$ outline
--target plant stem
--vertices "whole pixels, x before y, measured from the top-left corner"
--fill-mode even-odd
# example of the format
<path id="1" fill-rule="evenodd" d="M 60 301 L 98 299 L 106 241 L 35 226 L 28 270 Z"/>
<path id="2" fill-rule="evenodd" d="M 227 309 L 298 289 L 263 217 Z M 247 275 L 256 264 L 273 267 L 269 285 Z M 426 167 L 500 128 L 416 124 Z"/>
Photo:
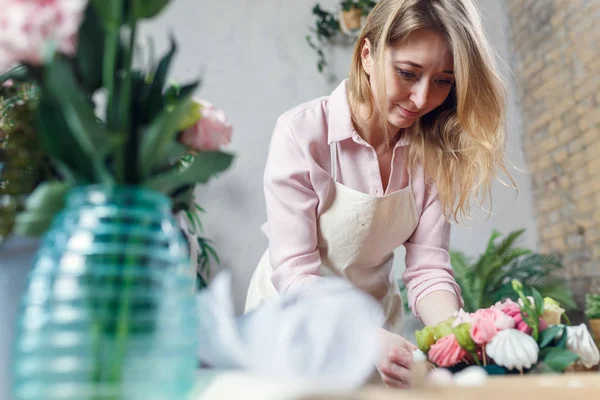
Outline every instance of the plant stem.
<path id="1" fill-rule="evenodd" d="M 125 184 L 133 184 L 137 183 L 138 176 L 137 169 L 137 130 L 135 124 L 130 124 L 131 91 L 132 83 L 132 63 L 137 31 L 137 23 L 136 18 L 139 0 L 130 0 L 128 20 L 129 32 L 129 44 L 125 56 L 125 61 L 123 67 L 125 73 L 122 84 L 122 89 L 120 95 L 119 114 L 121 117 L 121 122 L 120 131 L 127 133 L 127 143 L 122 151 L 120 163 L 123 169 L 122 173 L 123 179 Z"/>
<path id="2" fill-rule="evenodd" d="M 112 8 L 110 14 L 116 16 L 115 20 L 106 21 L 106 39 L 105 50 L 103 60 L 103 85 L 107 91 L 106 119 L 109 130 L 114 131 L 116 122 L 113 117 L 113 103 L 116 97 L 115 88 L 115 72 L 117 61 L 117 56 L 120 39 L 120 30 L 122 19 L 122 5 L 120 1 L 111 1 Z"/>

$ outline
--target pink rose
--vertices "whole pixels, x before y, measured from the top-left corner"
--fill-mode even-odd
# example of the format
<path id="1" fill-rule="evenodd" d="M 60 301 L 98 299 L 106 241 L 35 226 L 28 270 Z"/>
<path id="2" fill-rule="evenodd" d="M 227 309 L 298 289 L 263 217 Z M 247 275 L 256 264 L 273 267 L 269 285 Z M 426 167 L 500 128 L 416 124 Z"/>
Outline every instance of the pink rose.
<path id="1" fill-rule="evenodd" d="M 77 35 L 88 0 L 0 0 L 0 56 L 0 70 L 6 69 L 15 63 L 22 62 L 33 64 L 40 64 L 44 45 L 51 40 L 55 42 L 59 51 L 68 55 L 73 55 L 76 49 Z"/>
<path id="2" fill-rule="evenodd" d="M 494 307 L 498 309 L 510 317 L 514 319 L 516 329 L 527 334 L 532 334 L 532 329 L 522 318 L 520 305 L 516 303 L 509 299 L 508 299 L 503 303 L 497 303 Z M 540 332 L 546 329 L 548 325 L 544 320 L 540 318 L 539 323 L 539 330 Z"/>
<path id="3" fill-rule="evenodd" d="M 450 367 L 460 362 L 468 353 L 463 349 L 459 345 L 454 334 L 451 334 L 439 339 L 436 343 L 432 345 L 428 353 L 428 357 L 430 361 L 441 367 Z"/>
<path id="4" fill-rule="evenodd" d="M 475 343 L 480 345 L 484 345 L 490 342 L 497 332 L 496 326 L 492 320 L 479 317 L 473 319 L 471 327 L 470 332 L 471 337 Z"/>
<path id="5" fill-rule="evenodd" d="M 515 323 L 514 319 L 497 309 L 492 307 L 493 308 L 481 309 L 474 313 L 474 317 L 489 320 L 493 322 L 497 331 L 507 329 L 514 328 L 516 323 Z"/>
<path id="6" fill-rule="evenodd" d="M 232 125 L 228 122 L 224 112 L 206 101 L 199 99 L 195 99 L 202 106 L 201 111 L 202 116 L 198 122 L 193 126 L 185 130 L 182 134 L 180 140 L 182 144 L 196 151 L 217 150 L 223 146 L 230 143 L 232 132 Z"/>

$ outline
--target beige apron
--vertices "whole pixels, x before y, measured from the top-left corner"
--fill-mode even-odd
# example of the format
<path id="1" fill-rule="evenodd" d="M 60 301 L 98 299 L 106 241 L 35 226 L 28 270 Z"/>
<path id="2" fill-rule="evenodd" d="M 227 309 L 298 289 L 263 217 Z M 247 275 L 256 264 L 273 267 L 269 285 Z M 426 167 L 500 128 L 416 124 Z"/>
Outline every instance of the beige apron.
<path id="1" fill-rule="evenodd" d="M 399 333 L 402 314 L 402 299 L 392 271 L 393 251 L 407 241 L 418 225 L 418 216 L 410 180 L 407 187 L 399 191 L 380 197 L 362 193 L 347 187 L 337 182 L 337 143 L 330 144 L 331 154 L 332 187 L 324 210 L 318 219 L 318 246 L 322 264 L 319 272 L 324 276 L 341 276 L 347 278 L 357 287 L 370 294 L 382 304 L 386 318 L 386 328 Z M 272 267 L 269 260 L 268 248 L 263 255 L 252 277 L 249 288 L 245 308 L 247 312 L 258 306 L 267 299 L 279 295 L 271 282 Z"/>

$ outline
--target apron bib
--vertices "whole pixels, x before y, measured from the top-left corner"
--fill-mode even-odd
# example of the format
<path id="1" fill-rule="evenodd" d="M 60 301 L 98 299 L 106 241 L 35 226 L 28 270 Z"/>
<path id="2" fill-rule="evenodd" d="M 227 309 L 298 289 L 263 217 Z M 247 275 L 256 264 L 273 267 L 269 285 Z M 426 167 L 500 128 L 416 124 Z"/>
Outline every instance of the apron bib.
<path id="1" fill-rule="evenodd" d="M 340 276 L 349 280 L 355 286 L 372 296 L 382 304 L 386 321 L 386 327 L 393 331 L 399 332 L 403 308 L 401 296 L 392 271 L 393 251 L 408 240 L 418 225 L 418 216 L 410 179 L 407 187 L 399 191 L 380 197 L 362 193 L 347 187 L 337 181 L 337 143 L 332 143 L 330 147 L 331 155 L 332 186 L 324 210 L 318 219 L 318 246 L 322 264 L 320 270 L 321 276 Z M 268 248 L 263 255 L 252 277 L 249 288 L 245 308 L 247 312 L 258 306 L 267 299 L 279 295 L 271 282 L 272 267 L 269 260 Z"/>

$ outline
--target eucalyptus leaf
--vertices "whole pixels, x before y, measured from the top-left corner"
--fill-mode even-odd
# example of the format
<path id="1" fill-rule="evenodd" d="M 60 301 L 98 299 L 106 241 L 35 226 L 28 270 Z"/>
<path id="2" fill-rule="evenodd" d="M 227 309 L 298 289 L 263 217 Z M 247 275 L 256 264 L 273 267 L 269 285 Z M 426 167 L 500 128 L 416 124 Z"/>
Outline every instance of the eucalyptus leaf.
<path id="1" fill-rule="evenodd" d="M 564 349 L 551 349 L 544 355 L 543 362 L 548 366 L 555 372 L 564 372 L 564 370 L 579 359 L 578 355 L 568 350 Z"/>
<path id="2" fill-rule="evenodd" d="M 164 193 L 168 193 L 180 186 L 187 184 L 192 184 L 205 183 L 214 175 L 227 169 L 231 164 L 233 160 L 233 155 L 219 151 L 212 151 L 210 152 L 202 152 L 197 155 L 189 166 L 182 170 L 178 169 L 174 169 L 170 171 L 153 177 L 145 183 L 146 186 Z"/>

